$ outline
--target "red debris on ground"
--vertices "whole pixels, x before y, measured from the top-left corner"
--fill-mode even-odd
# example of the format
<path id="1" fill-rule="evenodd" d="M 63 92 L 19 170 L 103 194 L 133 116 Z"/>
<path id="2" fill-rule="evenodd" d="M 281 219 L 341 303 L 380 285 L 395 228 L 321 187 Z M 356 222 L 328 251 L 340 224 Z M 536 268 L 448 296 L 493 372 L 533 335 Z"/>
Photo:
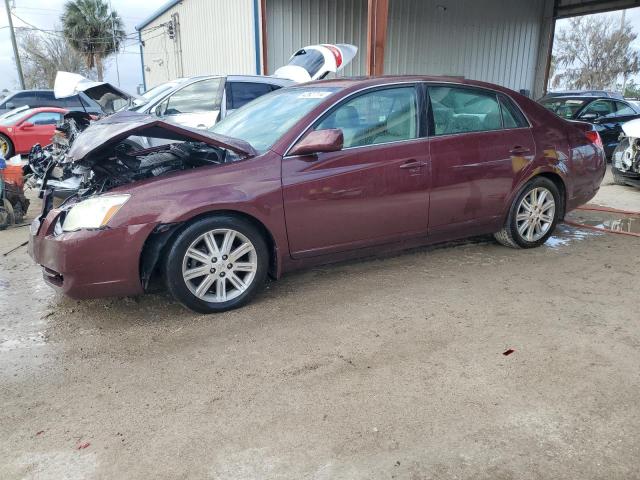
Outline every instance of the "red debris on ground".
<path id="1" fill-rule="evenodd" d="M 88 441 L 77 446 L 78 451 L 79 450 L 88 448 L 90 445 L 90 443 Z"/>

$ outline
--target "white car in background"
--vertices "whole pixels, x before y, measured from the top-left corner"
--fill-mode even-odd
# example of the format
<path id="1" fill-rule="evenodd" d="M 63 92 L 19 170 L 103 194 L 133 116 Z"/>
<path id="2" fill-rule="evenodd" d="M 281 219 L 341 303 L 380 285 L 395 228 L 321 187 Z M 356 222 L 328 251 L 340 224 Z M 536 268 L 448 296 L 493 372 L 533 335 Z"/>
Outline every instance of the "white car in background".
<path id="1" fill-rule="evenodd" d="M 324 78 L 331 73 L 337 73 L 350 63 L 357 53 L 357 47 L 346 44 L 320 44 L 305 47 L 295 52 L 287 65 L 277 69 L 273 76 L 229 75 L 204 75 L 177 79 L 155 86 L 140 97 L 133 97 L 107 83 L 90 81 L 78 75 L 59 71 L 54 90 L 57 98 L 75 95 L 82 92 L 99 102 L 103 99 L 108 89 L 110 96 L 126 95 L 126 109 L 140 113 L 154 115 L 165 120 L 184 126 L 206 130 L 238 108 L 261 96 L 283 87 Z"/>

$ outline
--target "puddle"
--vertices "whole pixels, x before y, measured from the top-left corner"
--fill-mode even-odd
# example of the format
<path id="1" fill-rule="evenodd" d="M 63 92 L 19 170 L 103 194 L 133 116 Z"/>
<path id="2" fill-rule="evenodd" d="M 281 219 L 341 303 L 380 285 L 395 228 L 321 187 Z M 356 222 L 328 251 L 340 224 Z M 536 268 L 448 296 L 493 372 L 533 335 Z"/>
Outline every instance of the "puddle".
<path id="1" fill-rule="evenodd" d="M 572 244 L 572 243 L 584 240 L 590 238 L 605 235 L 605 233 L 591 230 L 585 230 L 564 224 L 559 224 L 556 229 L 553 235 L 545 242 L 544 246 L 550 248 L 555 249 Z"/>
<path id="2" fill-rule="evenodd" d="M 602 211 L 580 210 L 576 210 L 567 214 L 567 220 L 586 226 L 599 228 L 615 232 L 620 232 L 640 234 L 640 215 L 633 215 Z"/>

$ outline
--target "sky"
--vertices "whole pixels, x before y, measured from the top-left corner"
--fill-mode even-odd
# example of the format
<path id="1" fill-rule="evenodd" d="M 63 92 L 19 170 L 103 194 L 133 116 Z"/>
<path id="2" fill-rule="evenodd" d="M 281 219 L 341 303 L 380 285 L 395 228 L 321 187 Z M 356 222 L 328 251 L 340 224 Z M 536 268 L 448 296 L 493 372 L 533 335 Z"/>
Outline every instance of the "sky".
<path id="1" fill-rule="evenodd" d="M 632 44 L 635 49 L 640 50 L 640 7 L 629 9 L 626 10 L 626 21 L 638 35 L 638 37 Z M 569 23 L 569 19 L 557 20 L 555 33 L 557 35 L 560 30 L 567 27 Z M 620 21 L 622 13 L 621 11 L 616 11 L 603 14 L 596 14 L 599 15 L 605 15 L 610 17 L 615 21 Z M 640 82 L 640 75 L 631 76 L 636 82 Z"/>
<path id="2" fill-rule="evenodd" d="M 40 29 L 51 30 L 61 24 L 59 18 L 62 13 L 65 0 L 8 0 L 11 6 L 15 5 L 14 14 Z M 19 83 L 15 67 L 11 43 L 5 6 L 2 0 L 0 7 L 0 90 L 7 89 L 11 90 L 19 88 Z M 111 0 L 113 9 L 121 16 L 125 25 L 125 33 L 135 32 L 135 25 L 141 22 L 167 2 L 167 0 Z M 127 41 L 124 52 L 118 55 L 118 63 L 120 74 L 120 85 L 123 89 L 135 94 L 137 86 L 142 83 L 142 76 L 139 51 L 139 47 L 132 41 Z M 105 74 L 105 80 L 117 85 L 116 65 L 112 56 Z M 13 16 L 14 27 L 28 26 Z"/>

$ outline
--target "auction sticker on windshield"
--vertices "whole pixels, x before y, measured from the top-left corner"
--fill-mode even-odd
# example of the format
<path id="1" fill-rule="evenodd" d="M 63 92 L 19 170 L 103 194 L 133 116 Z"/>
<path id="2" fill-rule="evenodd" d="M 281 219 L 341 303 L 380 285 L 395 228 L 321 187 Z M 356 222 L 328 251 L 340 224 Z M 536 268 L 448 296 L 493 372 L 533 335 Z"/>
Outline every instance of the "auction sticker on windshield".
<path id="1" fill-rule="evenodd" d="M 303 99 L 321 99 L 330 95 L 334 92 L 320 91 L 317 92 L 313 91 L 314 92 L 307 91 L 309 92 L 304 92 L 299 95 L 298 98 Z"/>

